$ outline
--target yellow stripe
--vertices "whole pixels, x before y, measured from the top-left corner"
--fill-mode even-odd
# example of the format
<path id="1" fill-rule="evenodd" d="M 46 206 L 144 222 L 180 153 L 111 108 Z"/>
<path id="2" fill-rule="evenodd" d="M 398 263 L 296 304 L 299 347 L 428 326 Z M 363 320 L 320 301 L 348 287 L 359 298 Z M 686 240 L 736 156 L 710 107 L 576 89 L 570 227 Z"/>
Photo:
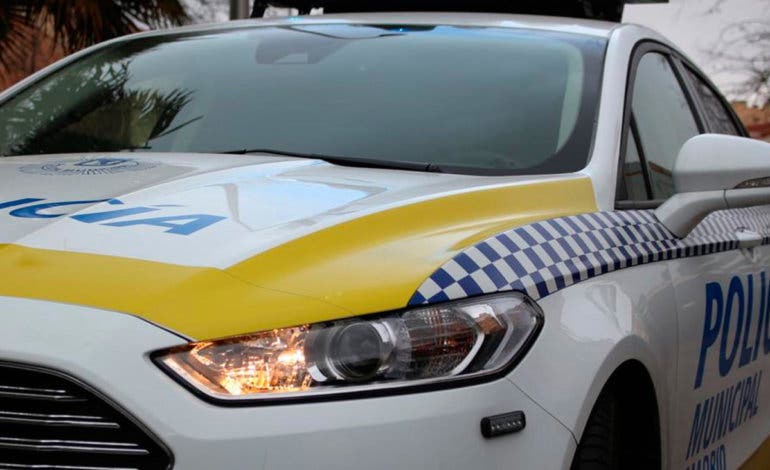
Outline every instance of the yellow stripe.
<path id="1" fill-rule="evenodd" d="M 506 229 L 539 220 L 596 210 L 592 186 L 586 177 L 572 180 L 513 186 L 450 196 L 381 212 L 354 220 L 282 245 L 228 269 L 233 275 L 257 285 L 321 299 L 357 313 L 385 311 L 405 306 L 420 284 L 438 268 L 461 250 Z"/>
<path id="2" fill-rule="evenodd" d="M 135 314 L 195 338 L 210 338 L 404 307 L 421 282 L 460 250 L 503 230 L 538 220 L 596 210 L 592 187 L 588 177 L 569 180 L 517 185 L 465 193 L 416 203 L 367 216 L 320 231 L 270 250 L 225 270 L 181 266 L 109 256 L 36 249 L 14 245 L 0 245 L 0 295 L 41 299 L 85 305 Z"/>
<path id="3" fill-rule="evenodd" d="M 740 468 L 740 470 L 766 470 L 770 469 L 770 438 L 768 438 L 759 448 Z"/>
<path id="4" fill-rule="evenodd" d="M 348 316 L 349 312 L 317 300 L 256 287 L 217 269 L 188 267 L 117 257 L 37 249 L 13 245 L 0 245 L 0 296 L 23 297 L 84 305 L 135 314 L 194 338 L 210 338 L 311 321 L 321 312 L 332 317 Z M 24 312 L 2 312 L 6 314 Z"/>

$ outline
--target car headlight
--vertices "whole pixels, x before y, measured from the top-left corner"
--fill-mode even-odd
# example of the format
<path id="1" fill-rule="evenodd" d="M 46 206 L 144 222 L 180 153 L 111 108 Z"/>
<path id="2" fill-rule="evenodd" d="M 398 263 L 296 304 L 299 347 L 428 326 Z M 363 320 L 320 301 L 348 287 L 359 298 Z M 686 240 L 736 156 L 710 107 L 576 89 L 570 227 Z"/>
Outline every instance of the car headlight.
<path id="1" fill-rule="evenodd" d="M 366 316 L 308 325 L 303 325 L 208 341 L 196 342 L 158 352 L 152 356 L 167 372 L 210 399 L 232 402 L 334 397 L 360 392 L 368 395 L 435 386 L 450 386 L 467 381 L 495 377 L 512 367 L 534 338 L 543 322 L 542 313 L 532 300 L 517 291 L 409 309 L 390 314 Z"/>

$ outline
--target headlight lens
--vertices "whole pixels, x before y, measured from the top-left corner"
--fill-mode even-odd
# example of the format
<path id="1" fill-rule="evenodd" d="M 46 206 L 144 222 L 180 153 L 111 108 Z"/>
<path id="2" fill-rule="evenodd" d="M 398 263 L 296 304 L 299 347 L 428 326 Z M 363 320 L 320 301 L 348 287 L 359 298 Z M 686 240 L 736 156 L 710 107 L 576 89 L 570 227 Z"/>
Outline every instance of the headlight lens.
<path id="1" fill-rule="evenodd" d="M 450 385 L 466 379 L 491 377 L 510 368 L 534 338 L 543 321 L 542 313 L 532 300 L 517 291 L 410 309 L 386 315 L 360 317 L 330 322 L 284 328 L 216 340 L 196 342 L 155 353 L 154 358 L 168 372 L 207 397 L 227 401 L 289 399 L 363 392 L 367 393 L 429 385 Z"/>

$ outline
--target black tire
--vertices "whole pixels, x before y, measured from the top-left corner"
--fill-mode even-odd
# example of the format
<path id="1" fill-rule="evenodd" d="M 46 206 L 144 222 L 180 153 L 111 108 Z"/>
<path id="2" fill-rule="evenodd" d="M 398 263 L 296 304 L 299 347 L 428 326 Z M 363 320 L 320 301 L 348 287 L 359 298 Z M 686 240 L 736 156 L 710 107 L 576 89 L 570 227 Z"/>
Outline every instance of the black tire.
<path id="1" fill-rule="evenodd" d="M 653 417 L 646 413 L 634 397 L 619 391 L 611 382 L 603 390 L 596 401 L 582 435 L 571 466 L 571 470 L 653 470 L 661 468 L 659 433 L 657 422 L 657 414 Z"/>
<path id="2" fill-rule="evenodd" d="M 616 434 L 617 404 L 611 387 L 606 387 L 599 396 L 592 410 L 574 457 L 571 470 L 608 470 L 618 468 L 619 461 L 616 443 Z"/>

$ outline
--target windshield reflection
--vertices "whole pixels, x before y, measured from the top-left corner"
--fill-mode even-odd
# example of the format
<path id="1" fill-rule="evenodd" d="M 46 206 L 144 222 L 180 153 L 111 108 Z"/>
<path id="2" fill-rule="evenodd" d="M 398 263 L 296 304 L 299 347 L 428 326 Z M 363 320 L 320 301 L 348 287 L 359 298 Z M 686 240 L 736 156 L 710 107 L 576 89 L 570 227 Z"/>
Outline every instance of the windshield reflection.
<path id="1" fill-rule="evenodd" d="M 232 149 L 275 149 L 276 153 L 327 156 L 338 161 L 416 162 L 447 172 L 479 174 L 537 174 L 576 171 L 584 166 L 591 143 L 605 39 L 562 33 L 509 28 L 343 24 L 293 24 L 159 35 L 132 39 L 95 50 L 44 78 L 0 104 L 0 156 L 64 153 L 131 151 L 220 153 Z"/>

